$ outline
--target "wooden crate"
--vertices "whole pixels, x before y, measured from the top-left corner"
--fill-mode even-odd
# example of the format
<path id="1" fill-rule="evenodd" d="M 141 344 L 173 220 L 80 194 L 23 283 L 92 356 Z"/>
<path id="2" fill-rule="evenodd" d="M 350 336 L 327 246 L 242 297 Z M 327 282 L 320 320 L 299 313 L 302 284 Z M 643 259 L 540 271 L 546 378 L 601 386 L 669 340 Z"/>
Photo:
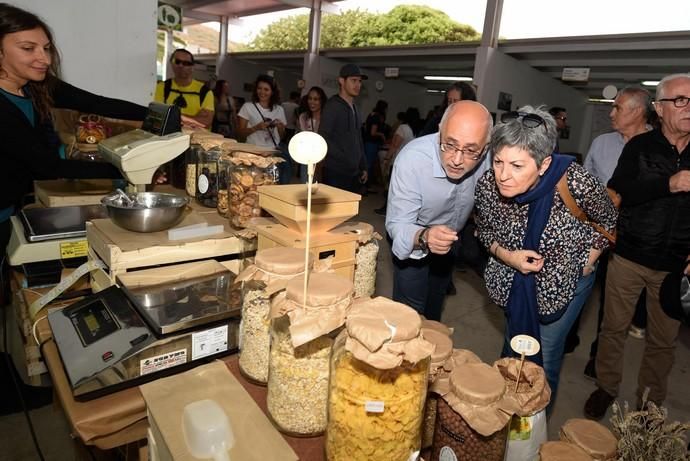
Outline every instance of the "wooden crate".
<path id="1" fill-rule="evenodd" d="M 351 232 L 341 232 L 336 228 L 332 231 L 310 237 L 310 248 L 313 254 L 319 259 L 324 259 L 330 256 L 333 257 L 332 269 L 338 274 L 354 282 L 355 258 L 359 235 Z M 304 236 L 280 224 L 257 226 L 258 240 L 258 250 L 276 247 L 306 248 L 306 240 Z"/>
<path id="2" fill-rule="evenodd" d="M 87 238 L 89 245 L 89 260 L 101 260 L 108 268 L 104 270 L 91 272 L 91 282 L 93 290 L 97 292 L 114 284 L 116 277 L 129 271 L 183 262 L 239 255 L 231 261 L 227 261 L 223 264 L 235 273 L 239 271 L 244 255 L 254 253 L 257 244 L 234 236 L 225 238 L 210 238 L 205 240 L 179 243 L 173 245 L 161 244 L 130 251 L 124 251 L 117 245 L 100 229 L 91 222 L 86 223 Z"/>

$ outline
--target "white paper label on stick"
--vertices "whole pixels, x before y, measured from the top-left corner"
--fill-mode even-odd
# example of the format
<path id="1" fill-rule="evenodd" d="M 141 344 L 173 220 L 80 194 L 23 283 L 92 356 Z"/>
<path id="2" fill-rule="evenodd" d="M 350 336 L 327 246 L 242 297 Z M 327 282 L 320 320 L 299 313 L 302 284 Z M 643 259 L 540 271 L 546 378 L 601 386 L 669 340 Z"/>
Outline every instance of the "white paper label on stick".
<path id="1" fill-rule="evenodd" d="M 187 349 L 182 349 L 180 350 L 174 351 L 140 360 L 140 376 L 155 372 L 169 368 L 186 363 L 187 359 Z"/>
<path id="2" fill-rule="evenodd" d="M 218 327 L 198 332 L 192 335 L 192 360 L 194 360 L 228 350 L 228 325 L 223 325 Z"/>
<path id="3" fill-rule="evenodd" d="M 382 401 L 366 401 L 365 404 L 365 408 L 366 412 L 373 413 L 383 413 L 385 408 L 384 402 Z"/>
<path id="4" fill-rule="evenodd" d="M 200 193 L 204 194 L 208 191 L 209 187 L 209 180 L 206 175 L 203 175 L 203 174 L 198 176 L 197 182 L 197 186 Z"/>
<path id="5" fill-rule="evenodd" d="M 532 356 L 538 353 L 540 349 L 540 345 L 538 341 L 534 338 L 530 336 L 526 335 L 516 335 L 511 339 L 510 344 L 512 349 L 518 354 L 523 354 L 526 356 Z"/>
<path id="6" fill-rule="evenodd" d="M 446 446 L 445 446 L 441 448 L 439 455 L 439 461 L 458 461 L 458 459 L 455 453 L 450 447 Z"/>

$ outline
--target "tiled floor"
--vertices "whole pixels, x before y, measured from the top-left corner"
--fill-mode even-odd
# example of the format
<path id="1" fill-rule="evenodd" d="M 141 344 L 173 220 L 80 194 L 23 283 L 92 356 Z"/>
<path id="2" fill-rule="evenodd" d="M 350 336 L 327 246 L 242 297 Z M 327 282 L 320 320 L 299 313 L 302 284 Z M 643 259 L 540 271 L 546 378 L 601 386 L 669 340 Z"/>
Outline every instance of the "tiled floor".
<path id="1" fill-rule="evenodd" d="M 490 302 L 486 296 L 482 281 L 472 270 L 464 272 L 456 271 L 454 278 L 458 294 L 447 299 L 442 321 L 454 328 L 455 347 L 471 349 L 487 362 L 493 362 L 500 354 L 503 326 L 503 315 L 499 308 Z M 569 418 L 582 417 L 582 407 L 588 395 L 596 387 L 581 374 L 588 358 L 589 346 L 595 333 L 596 306 L 590 302 L 585 309 L 580 332 L 581 343 L 574 353 L 567 355 L 564 362 L 559 393 L 549 424 L 549 438 L 557 440 L 560 427 Z M 31 412 L 40 445 L 47 460 L 68 460 L 74 458 L 68 425 L 57 407 L 47 406 Z M 683 327 L 676 355 L 676 362 L 669 381 L 669 393 L 666 405 L 671 420 L 690 421 L 690 401 L 687 396 L 690 383 L 690 329 Z M 0 417 L 0 461 L 27 461 L 37 459 L 23 414 Z M 626 344 L 625 365 L 625 375 L 620 397 L 621 401 L 635 402 L 636 375 L 644 345 L 644 341 L 629 338 Z M 392 289 L 392 272 L 388 245 L 383 239 L 378 262 L 377 294 L 390 297 Z M 380 233 L 384 234 L 384 219 L 372 212 L 384 202 L 382 194 L 372 194 L 362 200 L 358 219 L 373 224 Z M 610 410 L 603 422 L 608 424 Z M 591 298 L 598 299 L 596 291 Z"/>

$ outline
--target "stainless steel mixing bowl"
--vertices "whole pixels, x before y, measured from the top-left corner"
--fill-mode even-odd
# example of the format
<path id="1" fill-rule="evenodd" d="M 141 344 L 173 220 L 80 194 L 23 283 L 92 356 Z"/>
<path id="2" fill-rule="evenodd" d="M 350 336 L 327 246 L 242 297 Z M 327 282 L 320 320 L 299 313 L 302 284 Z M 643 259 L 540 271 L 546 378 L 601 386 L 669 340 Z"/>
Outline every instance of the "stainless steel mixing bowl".
<path id="1" fill-rule="evenodd" d="M 101 202 L 106 208 L 109 217 L 114 223 L 123 228 L 132 231 L 145 233 L 166 230 L 174 226 L 181 221 L 184 211 L 190 199 L 168 193 L 148 192 L 134 194 L 129 194 L 129 198 L 135 202 L 131 205 L 120 195 L 111 195 L 103 198 Z"/>

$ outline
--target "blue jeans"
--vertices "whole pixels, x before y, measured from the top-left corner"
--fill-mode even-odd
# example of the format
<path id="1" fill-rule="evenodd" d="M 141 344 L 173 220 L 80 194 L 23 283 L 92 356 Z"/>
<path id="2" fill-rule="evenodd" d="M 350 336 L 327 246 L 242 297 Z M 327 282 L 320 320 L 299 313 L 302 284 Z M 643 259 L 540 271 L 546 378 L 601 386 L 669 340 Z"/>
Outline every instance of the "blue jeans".
<path id="1" fill-rule="evenodd" d="M 550 324 L 540 324 L 541 346 L 543 361 L 543 366 L 547 380 L 552 391 L 551 400 L 548 409 L 550 409 L 555 401 L 559 382 L 559 378 L 564 354 L 565 341 L 572 326 L 578 317 L 591 292 L 596 276 L 592 273 L 579 279 L 573 297 L 560 318 Z M 508 332 L 506 327 L 503 356 L 513 356 L 509 343 Z"/>

